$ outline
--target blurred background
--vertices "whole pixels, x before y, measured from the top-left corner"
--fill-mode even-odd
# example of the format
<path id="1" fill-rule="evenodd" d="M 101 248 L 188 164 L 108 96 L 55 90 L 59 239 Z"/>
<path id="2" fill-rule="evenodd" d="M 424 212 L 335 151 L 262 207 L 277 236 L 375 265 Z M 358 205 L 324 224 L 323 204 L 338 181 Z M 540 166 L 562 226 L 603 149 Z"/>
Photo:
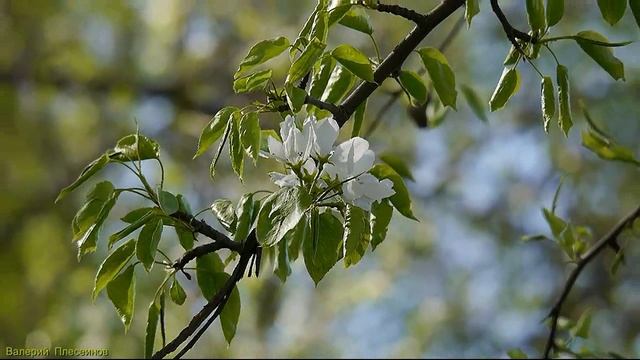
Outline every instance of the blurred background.
<path id="1" fill-rule="evenodd" d="M 539 356 L 548 330 L 543 321 L 567 274 L 566 260 L 553 242 L 521 242 L 523 234 L 550 234 L 540 209 L 550 205 L 561 176 L 566 180 L 558 202 L 558 213 L 576 223 L 589 226 L 597 239 L 640 202 L 639 170 L 621 163 L 604 162 L 580 146 L 579 131 L 587 126 L 577 104 L 585 100 L 597 122 L 621 143 L 638 152 L 640 133 L 640 43 L 614 50 L 626 67 L 626 82 L 615 82 L 572 42 L 555 43 L 553 49 L 570 69 L 575 126 L 566 140 L 554 123 L 548 136 L 543 131 L 539 101 L 539 76 L 526 64 L 521 64 L 522 88 L 505 110 L 489 115 L 489 122 L 479 120 L 459 96 L 458 112 L 450 112 L 438 128 L 417 128 L 406 112 L 407 99 L 399 99 L 369 139 L 377 153 L 389 153 L 407 159 L 416 181 L 408 181 L 419 223 L 395 215 L 386 242 L 356 266 L 347 270 L 339 262 L 316 289 L 299 258 L 286 285 L 270 273 L 241 281 L 242 311 L 235 341 L 227 347 L 217 321 L 189 354 L 194 357 L 405 357 L 502 356 L 513 346 Z M 0 219 L 0 348 L 53 346 L 109 348 L 113 357 L 142 356 L 148 302 L 162 275 L 158 266 L 152 276 L 138 278 L 135 318 L 127 335 L 105 294 L 92 303 L 90 296 L 95 272 L 107 249 L 103 241 L 97 252 L 78 263 L 71 239 L 71 219 L 82 203 L 87 185 L 57 205 L 52 204 L 60 188 L 72 182 L 86 164 L 140 124 L 141 132 L 160 141 L 169 191 L 184 193 L 194 208 L 201 209 L 222 196 L 236 201 L 245 192 L 271 186 L 265 171 L 275 166 L 268 161 L 247 168 L 244 185 L 238 181 L 224 155 L 214 182 L 207 174 L 212 153 L 191 161 L 201 129 L 222 105 L 247 103 L 253 98 L 232 94 L 232 77 L 238 63 L 256 41 L 283 35 L 293 40 L 315 5 L 312 1 L 276 0 L 202 1 L 1 1 L 0 12 L 0 165 L 2 189 Z M 629 246 L 626 266 L 615 276 L 608 275 L 613 256 L 610 252 L 587 268 L 570 297 L 564 314 L 575 320 L 587 307 L 595 310 L 591 338 L 584 347 L 640 356 L 640 246 Z M 509 45 L 486 0 L 481 2 L 481 14 L 459 32 L 445 52 L 460 84 L 473 86 L 486 103 L 499 77 Z M 611 41 L 638 40 L 640 33 L 629 11 L 615 28 L 602 21 L 595 2 L 567 1 L 567 12 L 552 34 L 563 35 L 590 28 L 607 35 Z M 189 297 L 181 308 L 168 302 L 167 333 L 171 339 L 204 304 L 195 282 L 179 277 Z M 387 54 L 411 29 L 411 24 L 396 17 L 369 12 L 381 53 Z M 337 25 L 330 33 L 330 47 L 346 41 L 373 55 L 370 38 Z M 371 121 L 398 85 L 390 81 L 369 101 L 367 120 Z M 515 27 L 526 28 L 524 1 L 500 2 Z M 118 218 L 140 203 L 128 197 L 113 212 L 102 236 L 123 227 Z M 452 30 L 464 11 L 459 11 L 423 42 L 436 47 Z M 134 182 L 131 175 L 112 165 L 99 175 L 121 186 Z M 554 62 L 544 49 L 537 66 L 555 79 Z M 181 253 L 175 237 L 166 236 L 160 245 L 176 258 Z M 427 12 L 437 1 L 402 1 L 403 5 Z M 150 164 L 144 171 L 157 179 L 157 168 Z M 406 63 L 407 68 L 418 70 L 417 56 Z M 263 127 L 278 125 L 265 120 Z M 204 217 L 219 226 L 209 214 Z"/>

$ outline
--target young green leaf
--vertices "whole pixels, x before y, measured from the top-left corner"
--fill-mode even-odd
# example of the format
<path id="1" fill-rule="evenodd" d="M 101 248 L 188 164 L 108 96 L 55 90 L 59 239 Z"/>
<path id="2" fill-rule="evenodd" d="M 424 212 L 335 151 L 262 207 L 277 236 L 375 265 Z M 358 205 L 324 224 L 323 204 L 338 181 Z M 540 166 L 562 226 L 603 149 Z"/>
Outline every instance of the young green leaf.
<path id="1" fill-rule="evenodd" d="M 542 31 L 545 29 L 546 25 L 545 9 L 543 0 L 526 0 L 526 6 L 528 17 L 528 21 L 530 26 L 533 31 Z"/>
<path id="2" fill-rule="evenodd" d="M 98 172 L 108 164 L 110 160 L 108 155 L 105 154 L 93 161 L 85 167 L 77 179 L 71 184 L 61 190 L 54 203 L 56 203 L 63 199 L 64 197 L 75 189 Z"/>
<path id="3" fill-rule="evenodd" d="M 371 237 L 371 245 L 373 250 L 385 240 L 388 229 L 388 226 L 391 220 L 393 212 L 393 208 L 387 199 L 383 199 L 382 201 L 373 203 L 370 218 L 370 224 L 372 236 Z"/>
<path id="4" fill-rule="evenodd" d="M 479 4 L 479 0 L 467 0 L 465 5 L 465 17 L 468 27 L 470 27 L 472 19 L 480 12 Z"/>
<path id="5" fill-rule="evenodd" d="M 180 284 L 177 279 L 174 278 L 174 280 L 171 286 L 170 291 L 170 296 L 173 302 L 177 304 L 178 305 L 183 305 L 186 299 L 186 294 L 184 290 Z"/>
<path id="6" fill-rule="evenodd" d="M 317 98 L 321 98 L 326 88 L 336 62 L 331 56 L 326 56 L 321 59 L 316 71 L 314 71 L 310 84 L 309 93 L 312 97 Z"/>
<path id="7" fill-rule="evenodd" d="M 152 211 L 157 208 L 146 207 L 142 207 L 142 208 L 135 209 L 131 211 L 121 218 L 122 221 L 129 224 L 133 223 L 138 220 L 149 212 Z"/>
<path id="8" fill-rule="evenodd" d="M 255 66 L 263 63 L 279 55 L 287 49 L 290 45 L 289 40 L 284 37 L 278 37 L 278 38 L 262 41 L 253 46 L 240 64 L 238 69 L 234 75 L 234 79 L 237 79 L 241 73 Z"/>
<path id="9" fill-rule="evenodd" d="M 345 215 L 345 229 L 343 238 L 344 254 L 344 259 L 345 267 L 357 264 L 364 255 L 371 239 L 371 232 L 369 220 L 369 214 L 360 208 L 352 205 L 347 205 Z"/>
<path id="10" fill-rule="evenodd" d="M 288 251 L 287 251 L 290 261 L 295 261 L 298 257 L 300 253 L 305 236 L 309 235 L 308 231 L 307 217 L 303 216 L 294 229 L 290 230 L 285 236 L 281 242 L 283 241 L 288 244 Z"/>
<path id="11" fill-rule="evenodd" d="M 506 66 L 514 65 L 520 59 L 522 55 L 523 54 L 519 51 L 512 45 L 503 62 L 503 65 Z"/>
<path id="12" fill-rule="evenodd" d="M 274 273 L 281 281 L 282 283 L 286 282 L 287 277 L 291 274 L 291 271 L 289 255 L 289 245 L 287 241 L 285 241 L 291 233 L 295 233 L 295 228 L 288 232 L 284 239 L 278 243 L 277 248 L 277 258 L 275 266 Z"/>
<path id="13" fill-rule="evenodd" d="M 108 248 L 110 248 L 117 242 L 123 239 L 130 234 L 147 223 L 155 214 L 155 209 L 149 209 L 148 212 L 129 225 L 123 229 L 114 234 L 112 234 L 109 238 L 108 244 Z"/>
<path id="14" fill-rule="evenodd" d="M 427 89 L 421 77 L 416 72 L 410 71 L 401 70 L 399 74 L 399 81 L 402 86 L 411 96 L 419 104 L 425 103 L 427 96 Z"/>
<path id="15" fill-rule="evenodd" d="M 603 46 L 597 45 L 588 40 L 592 40 L 602 42 L 608 42 L 608 39 L 604 36 L 594 31 L 582 31 L 577 34 L 578 38 L 577 42 L 584 52 L 586 53 L 608 73 L 615 80 L 621 79 L 625 81 L 624 70 L 624 64 L 619 59 L 614 56 L 611 48 Z"/>
<path id="16" fill-rule="evenodd" d="M 237 328 L 237 324 L 239 320 L 239 316 L 241 311 L 241 301 L 238 289 L 234 286 L 223 310 L 220 315 L 220 322 L 223 332 L 223 334 L 228 344 L 230 344 L 235 335 Z M 218 279 L 217 282 L 228 281 L 229 276 L 225 273 L 215 274 Z"/>
<path id="17" fill-rule="evenodd" d="M 598 0 L 597 3 L 603 18 L 607 23 L 612 26 L 616 24 L 623 16 L 625 12 L 627 4 L 626 5 L 626 0 Z"/>
<path id="18" fill-rule="evenodd" d="M 347 44 L 343 44 L 334 49 L 331 54 L 340 64 L 355 75 L 364 80 L 370 82 L 374 82 L 374 76 L 372 64 L 367 56 L 357 49 Z"/>
<path id="19" fill-rule="evenodd" d="M 179 204 L 177 199 L 172 193 L 162 190 L 164 191 L 159 191 L 159 199 L 160 205 L 165 214 L 170 215 L 177 212 L 179 209 Z"/>
<path id="20" fill-rule="evenodd" d="M 339 21 L 340 24 L 344 26 L 352 29 L 369 35 L 373 35 L 373 29 L 369 21 L 367 14 L 361 9 L 357 7 L 352 7 Z"/>
<path id="21" fill-rule="evenodd" d="M 243 175 L 244 165 L 244 150 L 241 143 L 240 138 L 240 132 L 239 128 L 240 118 L 240 112 L 235 112 L 230 121 L 230 131 L 229 135 L 230 139 L 229 154 L 231 161 L 232 168 L 242 182 Z"/>
<path id="22" fill-rule="evenodd" d="M 559 125 L 565 135 L 568 136 L 569 130 L 573 125 L 570 104 L 570 88 L 569 84 L 568 71 L 566 67 L 562 65 L 557 65 L 557 77 L 559 106 Z"/>
<path id="23" fill-rule="evenodd" d="M 260 122 L 259 121 L 258 113 L 253 111 L 244 114 L 239 123 L 240 140 L 243 148 L 249 156 L 253 159 L 254 163 L 257 162 L 260 150 L 261 136 Z"/>
<path id="24" fill-rule="evenodd" d="M 640 27 L 640 0 L 629 0 L 629 6 L 635 19 L 635 20 L 639 27 Z"/>
<path id="25" fill-rule="evenodd" d="M 520 82 L 520 76 L 516 68 L 509 69 L 505 68 L 491 98 L 489 104 L 490 111 L 493 112 L 503 108 L 510 98 L 518 91 Z"/>
<path id="26" fill-rule="evenodd" d="M 112 153 L 109 154 L 109 157 L 114 160 L 126 162 L 129 161 L 133 161 L 153 159 L 159 159 L 159 144 L 154 140 L 143 135 L 131 134 L 120 139 L 117 143 Z"/>
<path id="27" fill-rule="evenodd" d="M 326 45 L 316 38 L 313 38 L 302 53 L 293 63 L 290 68 L 286 81 L 289 84 L 294 84 L 305 76 L 311 69 L 316 61 L 322 54 L 326 46 Z"/>
<path id="28" fill-rule="evenodd" d="M 528 358 L 527 354 L 522 351 L 521 349 L 517 348 L 516 349 L 512 349 L 507 352 L 507 356 L 508 355 L 510 359 L 528 359 Z M 552 1 L 554 0 L 550 0 Z"/>
<path id="29" fill-rule="evenodd" d="M 443 104 L 456 109 L 456 99 L 457 95 L 455 79 L 455 75 L 448 63 L 447 59 L 445 57 L 437 48 L 427 47 L 417 51 L 420 55 L 438 96 Z"/>
<path id="30" fill-rule="evenodd" d="M 387 164 L 376 164 L 370 171 L 370 173 L 380 180 L 389 179 L 393 182 L 393 187 L 395 194 L 390 199 L 391 202 L 398 211 L 405 217 L 418 221 L 418 220 L 413 213 L 409 193 L 400 175 Z"/>
<path id="31" fill-rule="evenodd" d="M 325 9 L 321 9 L 323 10 L 318 11 L 314 20 L 310 35 L 311 38 L 315 38 L 319 40 L 324 43 L 326 43 L 328 32 L 329 27 L 328 22 L 329 21 L 328 16 L 328 11 Z"/>
<path id="32" fill-rule="evenodd" d="M 136 247 L 135 240 L 131 239 L 123 244 L 111 253 L 103 262 L 100 266 L 96 276 L 92 293 L 92 299 L 94 300 L 100 292 L 106 287 L 108 283 L 112 281 L 121 270 L 133 256 Z"/>
<path id="33" fill-rule="evenodd" d="M 615 144 L 610 140 L 604 137 L 592 129 L 587 130 L 589 131 L 582 131 L 582 145 L 593 152 L 602 159 L 607 160 L 626 162 L 640 167 L 640 160 L 636 159 L 632 150 L 626 147 Z"/>
<path id="34" fill-rule="evenodd" d="M 379 157 L 382 161 L 388 165 L 396 172 L 401 176 L 410 180 L 415 181 L 410 169 L 409 165 L 405 161 L 405 160 L 397 156 L 393 155 L 389 153 L 382 153 Z"/>
<path id="35" fill-rule="evenodd" d="M 147 324 L 145 334 L 145 358 L 151 358 L 153 352 L 156 333 L 158 320 L 160 313 L 160 304 L 158 299 L 154 299 L 149 306 Z"/>
<path id="36" fill-rule="evenodd" d="M 157 219 L 146 224 L 142 229 L 139 235 L 136 247 L 136 256 L 143 264 L 146 270 L 150 271 L 154 263 L 157 249 L 161 236 L 163 228 L 163 223 L 161 218 L 157 218 Z"/>
<path id="37" fill-rule="evenodd" d="M 296 187 L 290 188 L 282 188 L 264 199 L 258 216 L 256 231 L 258 242 L 264 247 L 273 246 L 282 239 L 287 232 L 295 227 L 306 210 L 311 203 L 309 196 L 303 189 Z"/>
<path id="38" fill-rule="evenodd" d="M 198 147 L 194 157 L 195 158 L 202 154 L 216 141 L 222 136 L 233 113 L 239 110 L 235 107 L 225 107 L 217 112 L 212 119 L 202 131 L 198 143 Z"/>
<path id="39" fill-rule="evenodd" d="M 253 198 L 253 193 L 243 195 L 238 204 L 236 212 L 237 216 L 237 223 L 234 235 L 234 240 L 237 242 L 243 242 L 247 237 L 251 229 L 253 222 L 254 203 Z"/>
<path id="40" fill-rule="evenodd" d="M 591 327 L 592 311 L 588 309 L 582 313 L 575 326 L 570 331 L 572 336 L 586 339 L 589 338 L 590 328 Z"/>
<path id="41" fill-rule="evenodd" d="M 546 9 L 546 20 L 549 27 L 556 25 L 562 18 L 564 13 L 564 0 L 547 0 Z"/>
<path id="42" fill-rule="evenodd" d="M 484 103 L 480 98 L 476 92 L 470 87 L 466 85 L 462 85 L 461 90 L 468 104 L 475 115 L 484 122 L 489 122 L 487 117 L 485 108 Z"/>
<path id="43" fill-rule="evenodd" d="M 336 1 L 338 2 L 332 2 L 328 10 L 329 12 L 328 21 L 328 25 L 331 26 L 340 21 L 345 14 L 351 9 L 353 5 L 347 2 Z"/>
<path id="44" fill-rule="evenodd" d="M 342 251 L 343 227 L 342 223 L 329 212 L 305 217 L 304 226 L 306 227 L 305 234 L 302 245 L 305 265 L 310 276 L 313 280 L 316 286 L 331 268 L 335 265 L 339 258 Z M 314 216 L 316 219 L 310 222 Z"/>
<path id="45" fill-rule="evenodd" d="M 329 79 L 327 85 L 321 98 L 324 102 L 336 103 L 339 101 L 345 96 L 355 83 L 355 76 L 341 65 L 336 65 L 333 70 Z"/>
<path id="46" fill-rule="evenodd" d="M 300 111 L 305 102 L 307 94 L 305 90 L 291 84 L 286 84 L 285 88 L 287 103 L 292 112 L 296 113 Z"/>
<path id="47" fill-rule="evenodd" d="M 233 233 L 235 231 L 237 219 L 235 211 L 233 204 L 230 200 L 226 199 L 218 199 L 213 202 L 210 206 L 211 210 L 218 220 L 223 227 L 228 231 Z"/>
<path id="48" fill-rule="evenodd" d="M 541 105 L 544 123 L 544 128 L 545 132 L 548 132 L 550 123 L 552 119 L 555 114 L 555 97 L 553 84 L 551 78 L 545 75 L 541 83 Z"/>
<path id="49" fill-rule="evenodd" d="M 366 112 L 367 100 L 365 100 L 357 107 L 355 112 L 354 115 L 354 121 L 352 131 L 352 137 L 356 137 L 359 136 Z"/>
<path id="50" fill-rule="evenodd" d="M 238 78 L 234 80 L 233 85 L 233 89 L 236 94 L 251 92 L 257 90 L 263 90 L 267 85 L 271 79 L 272 75 L 272 69 L 266 69 L 261 71 L 260 71 L 243 76 Z"/>
<path id="51" fill-rule="evenodd" d="M 78 250 L 78 260 L 87 253 L 95 251 L 96 245 L 100 230 L 109 213 L 114 206 L 120 192 L 115 190 L 112 184 L 106 180 L 95 185 L 94 189 L 87 195 L 87 201 L 72 219 L 73 241 L 77 241 Z"/>
<path id="52" fill-rule="evenodd" d="M 107 293 L 109 298 L 113 304 L 121 320 L 125 327 L 125 334 L 127 331 L 133 317 L 135 298 L 135 287 L 134 266 L 130 265 L 128 268 L 110 282 L 107 284 Z"/>

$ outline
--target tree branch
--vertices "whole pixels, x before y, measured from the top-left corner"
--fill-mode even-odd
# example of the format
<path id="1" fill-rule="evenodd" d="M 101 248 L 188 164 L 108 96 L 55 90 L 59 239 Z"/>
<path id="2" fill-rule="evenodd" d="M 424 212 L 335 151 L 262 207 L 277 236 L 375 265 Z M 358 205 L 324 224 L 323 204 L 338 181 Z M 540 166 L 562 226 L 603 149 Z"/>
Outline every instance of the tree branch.
<path id="1" fill-rule="evenodd" d="M 183 260 L 190 252 L 203 251 L 203 249 L 198 250 L 199 248 L 210 247 L 217 247 L 214 251 L 221 249 L 228 249 L 239 253 L 242 249 L 242 245 L 232 240 L 206 223 L 205 221 L 197 219 L 191 215 L 181 212 L 177 212 L 171 215 L 174 218 L 185 222 L 191 226 L 194 230 L 194 231 L 206 236 L 215 241 L 214 243 L 204 245 L 193 249 L 187 252 L 183 257 Z M 196 256 L 188 259 L 184 264 Z"/>
<path id="2" fill-rule="evenodd" d="M 254 256 L 258 247 L 257 239 L 253 231 L 248 237 L 242 248 L 240 258 L 232 274 L 223 287 L 215 295 L 192 319 L 189 323 L 176 337 L 176 338 L 155 353 L 151 358 L 159 359 L 164 357 L 173 352 L 191 336 L 205 321 L 217 309 L 221 306 L 223 307 L 227 294 L 231 292 L 236 285 L 243 277 L 250 259 Z M 213 320 L 207 322 L 205 329 L 208 327 Z M 191 343 L 186 346 L 194 346 Z"/>
<path id="3" fill-rule="evenodd" d="M 378 11 L 388 13 L 399 16 L 403 17 L 414 22 L 419 25 L 424 23 L 426 18 L 424 15 L 420 14 L 415 11 L 398 5 L 394 5 L 384 4 L 379 3 L 372 8 Z"/>
<path id="4" fill-rule="evenodd" d="M 343 126 L 359 105 L 367 99 L 382 83 L 386 79 L 399 69 L 410 54 L 431 31 L 464 4 L 466 0 L 444 0 L 428 14 L 424 16 L 424 20 L 413 29 L 402 42 L 400 42 L 378 67 L 374 73 L 374 82 L 362 82 L 339 106 L 342 110 L 338 116 L 334 115 L 336 120 L 340 126 Z"/>
<path id="5" fill-rule="evenodd" d="M 521 31 L 515 28 L 510 24 L 502 10 L 498 4 L 498 0 L 491 0 L 490 2 L 493 11 L 496 15 L 502 26 L 508 38 L 516 49 L 520 49 L 520 45 L 517 43 L 516 39 L 520 39 L 526 42 L 532 43 L 536 40 L 528 34 Z"/>
<path id="6" fill-rule="evenodd" d="M 640 205 L 635 210 L 622 219 L 617 225 L 591 247 L 577 263 L 577 265 L 572 271 L 567 279 L 563 289 L 548 316 L 551 318 L 551 329 L 545 347 L 544 354 L 544 358 L 548 358 L 552 349 L 555 348 L 555 339 L 558 321 L 562 307 L 572 288 L 583 269 L 600 253 L 606 248 L 617 241 L 618 235 L 628 226 L 632 225 L 634 221 L 640 217 Z"/>

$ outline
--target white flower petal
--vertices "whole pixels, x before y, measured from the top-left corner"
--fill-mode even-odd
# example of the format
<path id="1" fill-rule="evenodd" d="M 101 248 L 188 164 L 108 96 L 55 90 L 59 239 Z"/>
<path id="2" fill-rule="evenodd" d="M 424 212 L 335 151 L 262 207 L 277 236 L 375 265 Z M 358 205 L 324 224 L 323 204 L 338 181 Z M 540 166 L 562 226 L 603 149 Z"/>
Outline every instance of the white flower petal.
<path id="1" fill-rule="evenodd" d="M 267 139 L 268 147 L 270 155 L 275 158 L 281 161 L 286 161 L 285 155 L 284 152 L 283 144 L 274 138 L 270 136 Z"/>
<path id="2" fill-rule="evenodd" d="M 334 119 L 330 117 L 319 121 L 315 123 L 314 129 L 315 135 L 315 151 L 317 155 L 321 156 L 325 156 L 331 152 L 333 145 L 337 138 L 339 130 L 339 127 L 337 123 Z"/>
<path id="3" fill-rule="evenodd" d="M 291 187 L 296 186 L 300 183 L 299 182 L 298 178 L 292 173 L 288 174 L 283 174 L 275 172 L 270 172 L 269 175 L 272 181 L 277 185 L 281 187 Z"/>

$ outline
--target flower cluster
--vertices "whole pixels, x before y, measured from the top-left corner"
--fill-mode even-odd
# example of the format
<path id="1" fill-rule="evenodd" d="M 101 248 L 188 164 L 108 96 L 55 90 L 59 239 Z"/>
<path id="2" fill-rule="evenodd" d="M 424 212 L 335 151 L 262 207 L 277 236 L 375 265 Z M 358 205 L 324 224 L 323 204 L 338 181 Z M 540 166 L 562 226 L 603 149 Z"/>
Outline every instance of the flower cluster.
<path id="1" fill-rule="evenodd" d="M 270 173 L 273 182 L 280 187 L 303 186 L 308 185 L 312 193 L 320 194 L 320 201 L 339 195 L 347 202 L 368 211 L 373 203 L 394 195 L 393 184 L 388 178 L 381 181 L 368 172 L 373 166 L 375 158 L 374 152 L 370 150 L 368 141 L 359 137 L 352 138 L 334 147 L 335 142 L 338 136 L 339 126 L 332 118 L 317 120 L 313 117 L 306 118 L 300 130 L 296 125 L 294 117 L 287 116 L 280 129 L 281 142 L 272 137 L 268 137 L 269 156 L 283 163 L 289 171 L 285 174 L 274 172 Z"/>

